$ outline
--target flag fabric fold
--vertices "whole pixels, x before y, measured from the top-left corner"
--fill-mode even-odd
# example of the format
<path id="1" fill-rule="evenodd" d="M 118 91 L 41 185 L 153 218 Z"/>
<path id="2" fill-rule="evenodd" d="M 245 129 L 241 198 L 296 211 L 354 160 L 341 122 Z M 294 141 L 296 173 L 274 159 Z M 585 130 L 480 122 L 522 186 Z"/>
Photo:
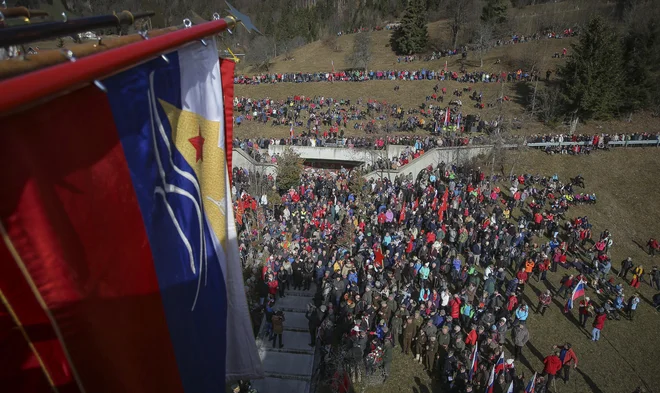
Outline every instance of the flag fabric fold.
<path id="1" fill-rule="evenodd" d="M 478 367 L 478 343 L 475 343 L 474 349 L 473 350 L 470 356 L 470 367 L 468 375 L 468 380 L 471 381 L 476 374 Z"/>
<path id="2" fill-rule="evenodd" d="M 573 308 L 575 300 L 576 300 L 585 295 L 585 282 L 581 280 L 580 280 L 573 290 L 573 291 L 565 306 L 564 311 L 567 312 Z"/>
<path id="3" fill-rule="evenodd" d="M 525 393 L 533 393 L 535 392 L 535 388 L 536 374 L 535 372 L 534 374 L 528 383 L 525 388 Z"/>
<path id="4" fill-rule="evenodd" d="M 492 367 L 491 370 L 486 388 L 485 393 L 494 393 L 495 379 L 495 367 Z"/>
<path id="5" fill-rule="evenodd" d="M 47 103 L 6 118 L 0 138 L 3 149 L 0 161 L 9 171 L 0 205 L 0 229 L 5 240 L 0 251 L 0 293 L 15 312 L 14 325 L 39 324 L 48 338 L 28 354 L 25 347 L 0 354 L 0 360 L 31 357 L 46 382 L 61 391 L 105 393 L 125 391 L 186 393 L 223 390 L 227 379 L 249 379 L 263 376 L 247 307 L 231 199 L 229 156 L 232 96 L 227 84 L 233 80 L 233 64 L 220 64 L 214 44 L 194 43 L 167 55 L 169 63 L 157 58 L 103 80 L 108 94 L 90 86 L 59 97 Z M 30 380 L 34 374 L 15 377 L 7 390 L 32 392 Z M 35 338 L 28 334 L 23 337 L 30 345 Z"/>

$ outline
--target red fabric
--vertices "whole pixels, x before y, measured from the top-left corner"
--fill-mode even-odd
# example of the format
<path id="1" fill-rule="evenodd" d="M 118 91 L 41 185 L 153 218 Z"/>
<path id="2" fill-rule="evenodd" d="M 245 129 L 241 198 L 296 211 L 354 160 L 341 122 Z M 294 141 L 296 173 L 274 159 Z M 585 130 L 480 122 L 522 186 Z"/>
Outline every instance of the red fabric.
<path id="1" fill-rule="evenodd" d="M 607 316 L 604 312 L 603 314 L 598 314 L 595 319 L 593 323 L 593 327 L 601 330 L 603 329 L 606 318 L 607 320 Z"/>
<path id="2" fill-rule="evenodd" d="M 234 86 L 234 75 L 235 63 L 231 60 L 220 58 L 220 66 L 223 95 L 225 129 L 225 149 L 227 165 L 227 169 L 229 178 L 229 184 L 232 184 L 232 176 L 233 136 L 233 108 Z"/>
<path id="3" fill-rule="evenodd" d="M 450 314 L 453 319 L 455 319 L 459 318 L 460 312 L 461 303 L 459 299 L 455 298 L 452 298 L 449 302 L 448 304 L 450 308 Z"/>
<path id="4" fill-rule="evenodd" d="M 543 372 L 550 375 L 556 375 L 559 370 L 561 369 L 562 365 L 562 363 L 558 356 L 554 355 L 549 355 L 551 356 L 546 357 L 543 362 L 544 364 L 544 370 Z"/>
<path id="5" fill-rule="evenodd" d="M 92 85 L 51 101 L 47 104 L 4 118 L 0 144 L 3 148 L 0 165 L 8 170 L 3 178 L 3 197 L 0 202 L 0 219 L 20 259 L 9 258 L 5 251 L 0 252 L 0 289 L 28 329 L 56 384 L 63 386 L 60 391 L 75 391 L 75 371 L 87 392 L 95 393 L 129 391 L 152 392 L 183 392 L 166 322 L 150 248 L 129 172 L 105 95 Z M 27 367 L 33 362 L 3 348 L 0 357 L 14 377 L 11 381 L 0 381 L 0 387 L 9 392 L 35 392 L 37 385 L 29 379 L 40 378 Z M 38 297 L 42 299 L 52 317 L 52 321 L 34 307 Z M 19 264 L 24 265 L 26 274 L 33 283 L 36 293 L 30 290 L 18 268 Z M 62 354 L 61 348 L 68 350 L 70 361 Z M 9 349 L 21 351 L 18 346 Z"/>

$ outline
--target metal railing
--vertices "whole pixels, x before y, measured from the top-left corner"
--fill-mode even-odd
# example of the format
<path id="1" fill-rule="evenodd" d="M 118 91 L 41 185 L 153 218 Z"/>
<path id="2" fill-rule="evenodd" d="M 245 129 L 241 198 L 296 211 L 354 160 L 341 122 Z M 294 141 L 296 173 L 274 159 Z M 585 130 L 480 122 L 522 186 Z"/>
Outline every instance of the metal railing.
<path id="1" fill-rule="evenodd" d="M 606 143 L 607 146 L 612 147 L 618 147 L 653 146 L 660 147 L 660 139 L 655 140 L 640 140 L 618 141 L 610 141 Z M 581 141 L 575 142 L 571 141 L 559 142 L 533 142 L 525 144 L 529 147 L 536 147 L 541 148 L 546 147 L 569 146 L 573 146 L 577 145 L 582 146 L 593 146 L 591 139 L 590 141 Z"/>

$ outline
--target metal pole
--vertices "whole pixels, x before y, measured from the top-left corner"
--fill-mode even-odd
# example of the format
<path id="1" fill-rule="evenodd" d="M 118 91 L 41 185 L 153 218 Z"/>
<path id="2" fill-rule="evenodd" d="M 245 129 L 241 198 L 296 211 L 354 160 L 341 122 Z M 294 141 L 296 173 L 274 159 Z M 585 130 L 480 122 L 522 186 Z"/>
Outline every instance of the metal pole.
<path id="1" fill-rule="evenodd" d="M 177 49 L 189 43 L 218 33 L 235 26 L 237 20 L 231 16 L 225 18 L 205 23 L 146 40 L 141 41 L 70 62 L 64 63 L 0 82 L 0 112 L 0 116 L 4 116 L 10 113 L 24 108 L 29 105 L 36 105 L 56 95 L 85 86 L 96 80 L 106 78 L 136 65 Z"/>
<path id="2" fill-rule="evenodd" d="M 5 28 L 0 30 L 0 47 L 25 44 L 31 42 L 45 40 L 56 37 L 72 35 L 95 29 L 133 24 L 135 20 L 155 15 L 155 12 L 148 12 L 133 14 L 128 11 L 122 11 L 121 13 L 101 16 L 96 16 L 71 20 L 65 20 L 61 22 L 51 22 L 25 25 Z"/>

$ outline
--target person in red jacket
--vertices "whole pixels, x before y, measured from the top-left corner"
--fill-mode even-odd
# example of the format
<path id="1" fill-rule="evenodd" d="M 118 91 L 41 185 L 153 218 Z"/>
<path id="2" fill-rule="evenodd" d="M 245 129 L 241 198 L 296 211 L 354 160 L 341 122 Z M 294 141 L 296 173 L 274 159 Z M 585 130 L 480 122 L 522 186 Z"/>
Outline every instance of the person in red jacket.
<path id="1" fill-rule="evenodd" d="M 561 370 L 562 366 L 562 362 L 559 357 L 561 351 L 557 351 L 552 354 L 546 357 L 543 361 L 544 365 L 543 376 L 546 378 L 547 384 L 546 386 L 548 386 L 552 383 L 555 378 L 556 374 Z"/>
<path id="2" fill-rule="evenodd" d="M 578 359 L 575 353 L 572 348 L 571 344 L 567 342 L 567 343 L 557 346 L 553 346 L 560 351 L 559 357 L 562 362 L 563 378 L 565 383 L 568 383 L 570 374 L 570 370 L 571 366 L 576 369 L 578 364 Z"/>
<path id="3" fill-rule="evenodd" d="M 607 319 L 607 315 L 604 311 L 603 308 L 601 308 L 597 310 L 597 314 L 594 320 L 593 324 L 592 337 L 592 341 L 598 341 L 600 338 L 600 334 L 604 326 L 605 320 Z"/>
<path id="4" fill-rule="evenodd" d="M 456 320 L 459 318 L 460 314 L 461 302 L 458 294 L 454 294 L 454 297 L 449 301 L 448 305 L 450 308 L 450 314 L 453 319 Z"/>

